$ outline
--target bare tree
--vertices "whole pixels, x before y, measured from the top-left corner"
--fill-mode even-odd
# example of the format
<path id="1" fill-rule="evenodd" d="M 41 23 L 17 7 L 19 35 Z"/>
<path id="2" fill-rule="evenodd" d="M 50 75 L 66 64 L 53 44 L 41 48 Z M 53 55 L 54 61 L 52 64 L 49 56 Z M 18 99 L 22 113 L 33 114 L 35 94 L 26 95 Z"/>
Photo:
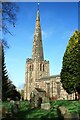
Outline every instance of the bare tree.
<path id="1" fill-rule="evenodd" d="M 11 35 L 12 35 L 12 34 L 9 29 L 11 27 L 15 27 L 15 24 L 17 19 L 16 18 L 16 14 L 18 10 L 18 5 L 17 7 L 16 3 L 12 2 L 3 2 L 1 3 L 0 1 L 0 19 L 1 17 L 0 22 L 0 32 L 2 32 L 2 34 L 7 34 L 7 33 Z M 7 41 L 1 38 L 0 41 L 6 46 L 8 46 Z"/>

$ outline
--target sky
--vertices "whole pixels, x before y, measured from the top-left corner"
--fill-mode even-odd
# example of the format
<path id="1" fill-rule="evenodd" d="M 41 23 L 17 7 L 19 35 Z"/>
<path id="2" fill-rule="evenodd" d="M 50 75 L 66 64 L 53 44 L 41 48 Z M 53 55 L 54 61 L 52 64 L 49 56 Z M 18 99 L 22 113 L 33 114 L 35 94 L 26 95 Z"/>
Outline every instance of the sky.
<path id="1" fill-rule="evenodd" d="M 43 44 L 44 56 L 45 60 L 49 60 L 50 64 L 50 75 L 59 75 L 61 70 L 63 57 L 70 37 L 72 36 L 74 32 L 78 27 L 78 3 L 76 2 L 40 2 L 40 19 L 42 34 L 42 40 Z M 9 26 L 10 28 L 11 33 L 12 31 L 13 36 L 6 34 L 5 38 L 7 40 L 10 47 L 10 49 L 7 49 L 5 52 L 5 60 L 8 71 L 9 77 L 13 82 L 14 85 L 19 88 L 22 88 L 25 82 L 25 67 L 26 59 L 32 57 L 32 49 L 33 39 L 35 28 L 36 19 L 37 7 L 38 7 L 37 2 L 16 2 L 19 8 L 19 10 L 17 13 L 17 19 L 15 28 L 11 27 L 13 26 Z"/>

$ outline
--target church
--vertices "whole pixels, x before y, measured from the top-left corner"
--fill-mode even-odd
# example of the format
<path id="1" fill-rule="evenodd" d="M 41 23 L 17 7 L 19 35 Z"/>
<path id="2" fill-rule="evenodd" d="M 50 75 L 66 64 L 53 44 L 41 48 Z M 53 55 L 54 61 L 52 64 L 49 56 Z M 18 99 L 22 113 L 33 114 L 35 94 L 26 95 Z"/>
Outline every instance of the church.
<path id="1" fill-rule="evenodd" d="M 50 97 L 48 98 L 51 98 L 59 100 L 62 99 L 60 100 L 67 99 L 75 99 L 75 98 L 74 94 L 69 95 L 64 89 L 63 90 L 62 83 L 60 81 L 60 75 L 56 75 L 50 76 L 49 60 L 45 60 L 44 58 L 44 54 L 42 40 L 42 34 L 40 22 L 40 15 L 39 4 L 38 7 L 36 19 L 36 24 L 35 29 L 33 42 L 32 53 L 32 58 L 27 58 L 26 61 L 26 67 L 25 76 L 24 93 L 24 100 L 30 100 L 30 96 L 32 92 L 35 88 L 38 88 L 46 92 L 46 95 Z"/>

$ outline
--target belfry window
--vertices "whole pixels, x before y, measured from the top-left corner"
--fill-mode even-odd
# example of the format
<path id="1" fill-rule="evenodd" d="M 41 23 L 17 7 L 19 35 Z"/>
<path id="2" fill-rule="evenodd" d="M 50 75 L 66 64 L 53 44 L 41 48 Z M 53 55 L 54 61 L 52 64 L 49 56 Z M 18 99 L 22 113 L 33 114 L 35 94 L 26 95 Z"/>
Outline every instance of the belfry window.
<path id="1" fill-rule="evenodd" d="M 31 64 L 30 66 L 30 72 L 31 70 Z"/>
<path id="2" fill-rule="evenodd" d="M 40 71 L 42 71 L 42 64 L 40 64 Z"/>
<path id="3" fill-rule="evenodd" d="M 44 63 L 43 65 L 43 72 L 44 70 Z"/>
<path id="4" fill-rule="evenodd" d="M 32 63 L 32 72 L 34 68 L 33 64 Z"/>

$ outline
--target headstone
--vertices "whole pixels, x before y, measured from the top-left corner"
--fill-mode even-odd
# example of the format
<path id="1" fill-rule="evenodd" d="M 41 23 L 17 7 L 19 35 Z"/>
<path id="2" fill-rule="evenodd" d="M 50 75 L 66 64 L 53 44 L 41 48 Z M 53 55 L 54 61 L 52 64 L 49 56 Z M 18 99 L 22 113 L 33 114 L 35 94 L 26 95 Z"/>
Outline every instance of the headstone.
<path id="1" fill-rule="evenodd" d="M 13 104 L 11 108 L 12 114 L 14 114 L 18 113 L 18 109 L 16 104 L 14 104 L 14 106 Z"/>
<path id="2" fill-rule="evenodd" d="M 18 109 L 20 108 L 20 104 L 19 101 L 15 101 L 15 103 Z"/>
<path id="3" fill-rule="evenodd" d="M 19 109 L 19 101 L 17 101 L 11 100 L 10 102 L 12 114 L 14 114 L 18 113 Z"/>
<path id="4" fill-rule="evenodd" d="M 14 105 L 15 101 L 14 103 L 14 100 L 10 100 L 10 105 Z"/>
<path id="5" fill-rule="evenodd" d="M 68 109 L 66 107 L 62 106 L 61 106 L 58 108 L 62 115 L 64 116 L 68 111 Z"/>
<path id="6" fill-rule="evenodd" d="M 64 120 L 70 119 L 71 120 L 80 120 L 79 118 L 79 114 L 77 113 L 72 114 L 68 112 L 68 114 L 67 112 L 64 116 Z"/>
<path id="7" fill-rule="evenodd" d="M 48 110 L 50 109 L 50 103 L 42 103 L 41 105 L 41 109 Z"/>
<path id="8" fill-rule="evenodd" d="M 63 116 L 64 120 L 69 120 L 67 119 L 72 120 L 79 120 L 79 114 L 77 113 L 73 113 L 73 114 L 69 112 L 67 108 L 63 106 L 60 106 L 58 109 L 59 113 L 60 111 L 61 116 Z"/>

